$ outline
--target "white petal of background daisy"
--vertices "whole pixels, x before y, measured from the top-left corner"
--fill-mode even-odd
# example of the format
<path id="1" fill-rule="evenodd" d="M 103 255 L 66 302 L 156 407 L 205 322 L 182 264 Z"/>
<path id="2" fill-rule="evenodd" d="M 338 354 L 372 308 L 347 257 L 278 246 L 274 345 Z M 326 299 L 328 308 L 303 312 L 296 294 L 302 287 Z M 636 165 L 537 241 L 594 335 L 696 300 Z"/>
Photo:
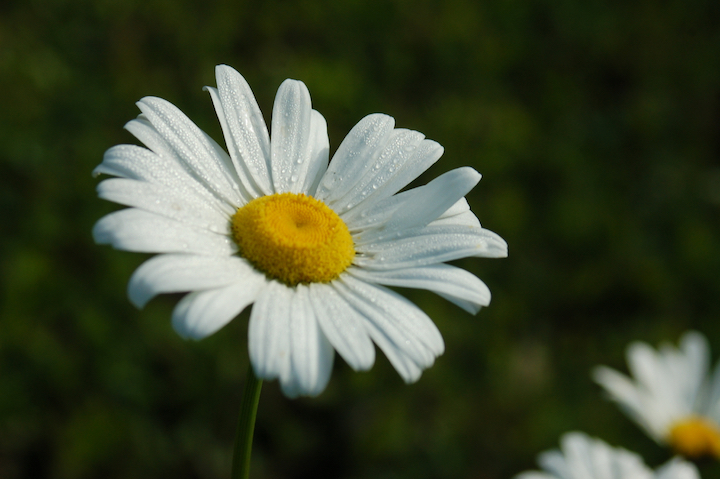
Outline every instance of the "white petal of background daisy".
<path id="1" fill-rule="evenodd" d="M 684 334 L 678 348 L 664 343 L 657 351 L 646 343 L 638 342 L 630 344 L 627 350 L 627 360 L 632 378 L 604 366 L 597 367 L 593 372 L 593 377 L 628 416 L 640 425 L 648 435 L 660 444 L 672 446 L 678 453 L 691 457 L 710 455 L 720 458 L 720 368 L 709 378 L 709 349 L 706 338 L 700 333 L 692 331 Z"/>
<path id="2" fill-rule="evenodd" d="M 187 292 L 173 312 L 172 324 L 180 336 L 199 339 L 218 331 L 250 304 L 249 353 L 255 374 L 262 379 L 278 379 L 286 396 L 319 395 L 328 383 L 335 350 L 354 370 L 368 370 L 373 364 L 377 344 L 406 382 L 414 382 L 444 349 L 443 339 L 431 319 L 414 304 L 382 285 L 429 289 L 473 314 L 490 302 L 490 291 L 476 276 L 443 263 L 468 256 L 506 257 L 508 245 L 498 235 L 481 227 L 464 198 L 481 177 L 473 168 L 458 168 L 423 186 L 399 192 L 441 157 L 443 148 L 416 131 L 395 128 L 393 117 L 380 114 L 367 115 L 348 134 L 329 163 L 329 144 L 325 119 L 312 108 L 308 90 L 302 82 L 287 79 L 278 90 L 273 109 L 270 136 L 254 96 L 244 78 L 228 65 L 216 67 L 217 88 L 207 87 L 223 130 L 227 152 L 168 101 L 148 96 L 137 102 L 142 114 L 125 127 L 148 148 L 123 144 L 110 149 L 94 173 L 115 176 L 98 184 L 99 197 L 130 207 L 105 216 L 93 227 L 94 240 L 125 250 L 159 254 L 140 266 L 129 281 L 129 299 L 140 308 L 157 294 Z"/>
<path id="3" fill-rule="evenodd" d="M 675 458 L 653 472 L 645 463 L 640 456 L 622 448 L 615 448 L 598 439 L 592 438 L 581 432 L 571 432 L 563 435 L 561 439 L 561 450 L 553 450 L 542 453 L 538 456 L 538 463 L 544 471 L 528 471 L 515 476 L 515 479 L 699 479 L 699 474 L 694 464 Z"/>

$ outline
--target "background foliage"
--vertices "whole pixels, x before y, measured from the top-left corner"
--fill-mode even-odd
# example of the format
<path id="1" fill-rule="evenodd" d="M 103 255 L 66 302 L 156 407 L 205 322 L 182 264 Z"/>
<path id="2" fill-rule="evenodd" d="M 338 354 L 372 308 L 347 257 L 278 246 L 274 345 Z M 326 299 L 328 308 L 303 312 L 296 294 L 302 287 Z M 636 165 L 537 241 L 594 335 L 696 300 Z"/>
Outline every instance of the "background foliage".
<path id="1" fill-rule="evenodd" d="M 135 141 L 121 126 L 139 112 L 132 103 L 147 94 L 171 100 L 221 143 L 221 132 L 204 85 L 214 85 L 214 65 L 227 62 L 246 76 L 267 116 L 277 87 L 288 76 L 306 82 L 316 107 L 328 120 L 332 151 L 361 116 L 378 111 L 394 115 L 398 126 L 419 130 L 446 147 L 445 156 L 420 181 L 424 182 L 451 168 L 471 164 L 485 177 L 467 199 L 482 222 L 508 240 L 511 256 L 505 260 L 468 260 L 459 263 L 485 280 L 493 292 L 493 304 L 474 317 L 430 294 L 406 292 L 435 319 L 445 338 L 447 351 L 416 385 L 405 386 L 383 356 L 369 373 L 354 373 L 339 359 L 328 389 L 316 399 L 286 400 L 275 381 L 264 385 L 259 412 L 253 470 L 254 478 L 507 478 L 533 466 L 536 453 L 556 446 L 561 433 L 578 429 L 641 453 L 652 466 L 669 457 L 605 400 L 588 375 L 594 364 L 606 364 L 624 370 L 624 349 L 629 340 L 674 341 L 690 327 L 707 333 L 717 357 L 720 352 L 720 52 L 719 3 L 708 0 L 637 1 L 455 0 L 306 1 L 70 0 L 10 0 L 0 5 L 0 246 L 0 478 L 227 478 L 236 417 L 247 363 L 246 313 L 213 337 L 196 343 L 183 341 L 171 330 L 169 318 L 177 297 L 161 297 L 139 312 L 125 299 L 126 280 L 145 257 L 94 245 L 89 234 L 94 221 L 117 207 L 96 199 L 91 171 L 109 146 Z M 718 473 L 717 465 L 701 464 L 706 478 Z"/>

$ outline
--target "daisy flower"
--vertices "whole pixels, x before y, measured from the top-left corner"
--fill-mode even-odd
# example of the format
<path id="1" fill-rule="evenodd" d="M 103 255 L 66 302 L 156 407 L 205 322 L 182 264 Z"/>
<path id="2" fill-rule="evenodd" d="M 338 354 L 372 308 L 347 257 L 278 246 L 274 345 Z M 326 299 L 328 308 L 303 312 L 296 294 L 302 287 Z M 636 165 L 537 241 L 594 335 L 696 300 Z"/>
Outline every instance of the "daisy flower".
<path id="1" fill-rule="evenodd" d="M 583 433 L 577 432 L 571 432 L 564 435 L 561 439 L 561 450 L 553 450 L 542 453 L 538 456 L 538 462 L 545 472 L 535 471 L 528 471 L 515 476 L 515 479 L 699 479 L 699 474 L 695 466 L 679 458 L 673 459 L 655 471 L 646 466 L 639 455 L 621 448 L 615 448 L 598 439 L 592 438 Z"/>
<path id="2" fill-rule="evenodd" d="M 444 174 L 423 186 L 400 192 L 441 157 L 443 148 L 416 131 L 394 128 L 394 118 L 379 113 L 366 116 L 348 134 L 329 163 L 329 143 L 325 118 L 312 108 L 309 92 L 302 82 L 287 79 L 278 90 L 272 114 L 271 139 L 251 89 L 239 72 L 223 64 L 216 68 L 217 89 L 207 86 L 224 134 L 227 152 L 175 107 L 161 98 L 145 97 L 137 103 L 142 114 L 125 127 L 147 147 L 119 145 L 109 149 L 94 173 L 115 176 L 98 184 L 99 197 L 130 207 L 100 218 L 93 230 L 94 240 L 127 251 L 159 253 L 137 268 L 128 285 L 129 300 L 141 308 L 156 294 L 186 292 L 173 311 L 172 324 L 181 337 L 199 339 L 215 333 L 252 303 L 249 325 L 249 355 L 255 374 L 262 379 L 278 379 L 286 396 L 319 395 L 328 382 L 335 351 L 355 370 L 367 370 L 374 364 L 376 344 L 406 382 L 414 382 L 445 348 L 441 334 L 427 315 L 408 300 L 382 285 L 431 290 L 473 314 L 490 302 L 490 291 L 474 274 L 443 263 L 465 257 L 506 257 L 508 245 L 496 234 L 481 227 L 464 197 L 477 183 L 481 175 L 467 166 Z"/>
<path id="3" fill-rule="evenodd" d="M 679 453 L 689 457 L 698 457 L 707 455 L 720 456 L 720 368 L 709 378 L 709 350 L 707 339 L 698 332 L 691 331 L 684 334 L 680 341 L 679 349 L 667 343 L 655 350 L 645 343 L 639 342 L 632 343 L 627 350 L 627 361 L 633 379 L 602 365 L 593 371 L 594 378 L 606 391 L 611 399 L 652 438 L 660 444 L 670 446 Z"/>

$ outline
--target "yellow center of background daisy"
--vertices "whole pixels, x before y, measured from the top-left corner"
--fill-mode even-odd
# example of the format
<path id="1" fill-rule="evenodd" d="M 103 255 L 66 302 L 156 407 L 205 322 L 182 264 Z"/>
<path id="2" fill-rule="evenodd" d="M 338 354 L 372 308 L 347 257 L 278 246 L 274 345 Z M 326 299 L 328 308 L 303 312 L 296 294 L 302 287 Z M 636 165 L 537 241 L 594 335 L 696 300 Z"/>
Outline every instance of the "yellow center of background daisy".
<path id="1" fill-rule="evenodd" d="M 232 231 L 241 255 L 269 277 L 291 286 L 301 283 L 328 282 L 338 277 L 351 263 L 355 254 L 352 238 L 346 225 L 335 212 L 322 202 L 304 194 L 282 193 L 258 198 L 238 209 L 232 218 Z"/>
<path id="2" fill-rule="evenodd" d="M 679 453 L 690 458 L 697 458 L 705 456 L 711 456 L 720 457 L 720 432 L 716 425 L 701 417 L 693 416 L 677 422 L 670 429 L 668 440 L 669 444 Z"/>

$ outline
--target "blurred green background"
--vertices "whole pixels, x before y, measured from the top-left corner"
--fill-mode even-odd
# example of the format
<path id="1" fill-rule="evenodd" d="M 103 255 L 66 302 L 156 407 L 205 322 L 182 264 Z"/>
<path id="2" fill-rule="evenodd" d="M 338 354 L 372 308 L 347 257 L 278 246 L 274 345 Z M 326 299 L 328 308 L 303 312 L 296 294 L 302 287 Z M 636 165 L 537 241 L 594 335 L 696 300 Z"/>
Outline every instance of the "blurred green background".
<path id="1" fill-rule="evenodd" d="M 184 342 L 170 328 L 170 313 L 178 297 L 164 296 L 138 312 L 125 298 L 127 279 L 146 257 L 94 245 L 89 233 L 95 221 L 118 206 L 96 199 L 91 172 L 111 145 L 136 142 L 121 126 L 139 113 L 133 103 L 147 94 L 171 100 L 220 143 L 224 142 L 205 85 L 214 85 L 214 65 L 227 62 L 247 77 L 268 120 L 276 88 L 287 77 L 303 80 L 328 122 L 332 152 L 359 118 L 376 111 L 394 115 L 398 126 L 418 130 L 445 146 L 445 156 L 420 179 L 424 182 L 451 168 L 471 164 L 485 177 L 467 199 L 484 225 L 509 241 L 508 260 L 473 259 L 457 262 L 482 278 L 493 291 L 493 303 L 474 317 L 430 294 L 404 291 L 435 319 L 446 340 L 446 351 L 415 385 L 406 386 L 381 354 L 370 373 L 354 373 L 338 358 L 328 390 L 316 399 L 287 400 L 275 381 L 265 384 L 258 413 L 253 478 L 508 478 L 535 465 L 535 454 L 556 446 L 561 433 L 577 429 L 641 453 L 653 467 L 670 457 L 605 400 L 588 373 L 598 363 L 625 370 L 624 349 L 630 340 L 674 341 L 689 327 L 706 333 L 718 359 L 720 343 L 720 3 L 708 0 L 637 1 L 447 0 L 316 1 L 62 0 L 9 0 L 0 5 L 0 248 L 0 478 L 227 478 L 236 419 L 247 363 L 247 312 L 217 334 L 200 342 Z M 704 477 L 720 477 L 720 469 L 711 461 L 701 464 Z"/>

